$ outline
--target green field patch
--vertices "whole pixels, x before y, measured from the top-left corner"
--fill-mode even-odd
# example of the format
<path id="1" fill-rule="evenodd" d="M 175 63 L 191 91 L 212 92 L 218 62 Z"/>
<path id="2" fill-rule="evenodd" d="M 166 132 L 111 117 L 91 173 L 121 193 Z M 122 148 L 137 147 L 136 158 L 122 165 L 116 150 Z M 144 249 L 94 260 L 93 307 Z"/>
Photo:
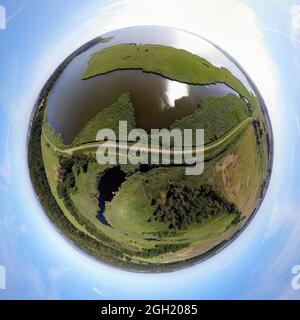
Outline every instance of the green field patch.
<path id="1" fill-rule="evenodd" d="M 70 196 L 76 208 L 83 214 L 90 219 L 93 223 L 100 224 L 96 217 L 99 210 L 99 206 L 98 202 L 99 196 L 98 186 L 99 182 L 99 174 L 106 169 L 105 165 L 101 166 L 96 162 L 91 162 L 88 166 L 87 172 L 80 171 L 80 172 L 76 177 L 76 191 Z"/>
<path id="2" fill-rule="evenodd" d="M 212 142 L 223 136 L 249 116 L 248 108 L 245 102 L 239 97 L 233 94 L 230 94 L 224 97 L 208 97 L 200 102 L 195 112 L 187 116 L 173 122 L 169 128 L 173 129 L 177 128 L 182 130 L 187 129 L 204 129 L 205 145 Z M 195 135 L 193 135 L 193 145 L 196 145 Z"/>

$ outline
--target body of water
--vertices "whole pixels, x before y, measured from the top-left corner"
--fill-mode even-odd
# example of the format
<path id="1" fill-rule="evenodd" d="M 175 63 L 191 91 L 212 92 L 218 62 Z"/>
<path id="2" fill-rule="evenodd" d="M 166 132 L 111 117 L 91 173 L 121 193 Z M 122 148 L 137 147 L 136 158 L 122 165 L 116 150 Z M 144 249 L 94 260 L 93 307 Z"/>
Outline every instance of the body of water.
<path id="1" fill-rule="evenodd" d="M 118 167 L 114 167 L 106 170 L 100 180 L 99 185 L 99 190 L 100 194 L 99 199 L 99 211 L 97 215 L 97 219 L 102 223 L 109 226 L 109 224 L 106 219 L 104 214 L 105 212 L 105 206 L 106 202 L 110 202 L 111 201 L 113 197 L 115 192 L 117 192 L 120 186 L 125 180 L 125 173 Z"/>
<path id="2" fill-rule="evenodd" d="M 135 109 L 136 122 L 138 127 L 148 130 L 155 128 L 166 128 L 176 119 L 190 114 L 194 111 L 201 100 L 209 96 L 224 96 L 230 93 L 237 93 L 224 84 L 198 85 L 190 85 L 167 79 L 155 74 L 147 73 L 137 70 L 127 70 L 115 71 L 104 75 L 100 75 L 90 79 L 82 80 L 81 77 L 86 69 L 91 55 L 108 46 L 123 43 L 149 43 L 169 45 L 174 41 L 175 47 L 180 47 L 173 35 L 166 28 L 159 33 L 152 33 L 151 28 L 133 29 L 124 31 L 119 30 L 116 34 L 112 34 L 113 38 L 110 42 L 103 43 L 99 42 L 77 56 L 66 66 L 54 85 L 49 95 L 48 102 L 48 119 L 50 123 L 62 136 L 65 143 L 70 143 L 88 121 L 104 108 L 115 102 L 125 92 L 130 93 Z M 213 59 L 212 63 L 225 66 L 236 72 L 232 62 L 221 52 L 216 48 L 202 39 L 197 39 L 199 55 L 202 50 L 205 58 L 209 46 Z M 187 50 L 195 53 L 195 42 L 191 49 L 189 43 L 195 38 L 187 33 L 186 37 L 193 37 L 188 41 L 182 41 Z M 238 75 L 242 78 L 242 72 Z"/>
<path id="3" fill-rule="evenodd" d="M 98 76 L 90 79 L 73 81 L 72 78 L 77 76 L 69 72 L 61 78 L 70 77 L 70 80 L 63 79 L 59 79 L 55 89 L 48 99 L 49 109 L 49 120 L 51 125 L 62 134 L 65 143 L 71 143 L 76 135 L 91 118 L 104 108 L 116 102 L 123 93 L 129 92 L 135 109 L 135 115 L 138 128 L 142 128 L 148 131 L 155 128 L 167 128 L 174 120 L 193 113 L 201 100 L 209 96 L 225 96 L 230 93 L 236 94 L 231 88 L 224 84 L 198 85 L 190 85 L 167 79 L 155 74 L 145 73 L 139 70 L 121 70 Z"/>

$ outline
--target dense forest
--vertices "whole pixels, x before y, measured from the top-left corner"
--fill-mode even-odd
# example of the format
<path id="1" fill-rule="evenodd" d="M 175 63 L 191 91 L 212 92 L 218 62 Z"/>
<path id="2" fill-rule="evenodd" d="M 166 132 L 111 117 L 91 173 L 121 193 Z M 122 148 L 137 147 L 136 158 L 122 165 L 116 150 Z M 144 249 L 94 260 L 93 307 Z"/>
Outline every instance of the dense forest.
<path id="1" fill-rule="evenodd" d="M 211 185 L 204 184 L 199 187 L 190 187 L 171 184 L 167 192 L 160 192 L 157 198 L 152 200 L 152 204 L 156 206 L 156 210 L 154 212 L 156 222 L 157 221 L 168 223 L 169 229 L 185 229 L 190 225 L 194 223 L 202 223 L 206 218 L 227 214 L 232 214 L 237 215 L 233 223 L 235 224 L 240 221 L 241 212 L 237 208 L 235 204 L 226 200 L 220 193 L 213 189 Z"/>

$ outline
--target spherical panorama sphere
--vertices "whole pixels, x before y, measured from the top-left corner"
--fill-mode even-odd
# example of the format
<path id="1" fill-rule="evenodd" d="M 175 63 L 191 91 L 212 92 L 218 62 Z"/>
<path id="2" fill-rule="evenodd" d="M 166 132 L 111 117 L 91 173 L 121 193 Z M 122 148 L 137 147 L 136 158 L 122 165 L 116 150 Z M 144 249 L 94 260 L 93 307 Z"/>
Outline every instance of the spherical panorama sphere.
<path id="1" fill-rule="evenodd" d="M 68 57 L 55 71 L 40 93 L 32 117 L 29 142 L 29 167 L 34 188 L 46 213 L 61 232 L 83 251 L 100 260 L 113 266 L 130 270 L 153 272 L 175 270 L 207 258 L 223 248 L 243 230 L 258 209 L 264 197 L 270 178 L 272 163 L 272 131 L 265 105 L 255 86 L 244 71 L 227 53 L 199 36 L 171 28 L 146 26 L 121 29 L 101 36 L 85 44 Z"/>

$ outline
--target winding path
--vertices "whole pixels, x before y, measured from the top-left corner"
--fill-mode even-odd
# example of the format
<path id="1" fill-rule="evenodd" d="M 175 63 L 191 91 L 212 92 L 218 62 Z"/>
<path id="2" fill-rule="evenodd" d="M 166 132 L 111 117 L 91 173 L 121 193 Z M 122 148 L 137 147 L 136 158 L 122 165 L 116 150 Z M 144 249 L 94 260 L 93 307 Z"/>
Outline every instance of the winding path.
<path id="1" fill-rule="evenodd" d="M 227 141 L 235 134 L 242 131 L 245 128 L 253 121 L 253 117 L 248 117 L 226 134 L 217 140 L 204 146 L 198 147 L 193 147 L 189 149 L 180 149 L 176 150 L 160 148 L 155 148 L 151 147 L 151 145 L 143 147 L 135 146 L 135 142 L 131 143 L 125 142 L 111 141 L 113 142 L 105 141 L 99 141 L 89 142 L 78 146 L 74 146 L 65 148 L 60 148 L 52 144 L 52 143 L 43 131 L 43 134 L 48 143 L 52 146 L 53 150 L 58 153 L 70 155 L 77 151 L 84 151 L 88 149 L 97 148 L 104 144 L 105 144 L 105 148 L 111 147 L 112 148 L 116 147 L 121 151 L 126 151 L 126 155 L 129 150 L 132 151 L 141 151 L 153 154 L 157 153 L 162 154 L 179 155 L 194 154 L 202 152 L 206 152 L 218 147 Z"/>

